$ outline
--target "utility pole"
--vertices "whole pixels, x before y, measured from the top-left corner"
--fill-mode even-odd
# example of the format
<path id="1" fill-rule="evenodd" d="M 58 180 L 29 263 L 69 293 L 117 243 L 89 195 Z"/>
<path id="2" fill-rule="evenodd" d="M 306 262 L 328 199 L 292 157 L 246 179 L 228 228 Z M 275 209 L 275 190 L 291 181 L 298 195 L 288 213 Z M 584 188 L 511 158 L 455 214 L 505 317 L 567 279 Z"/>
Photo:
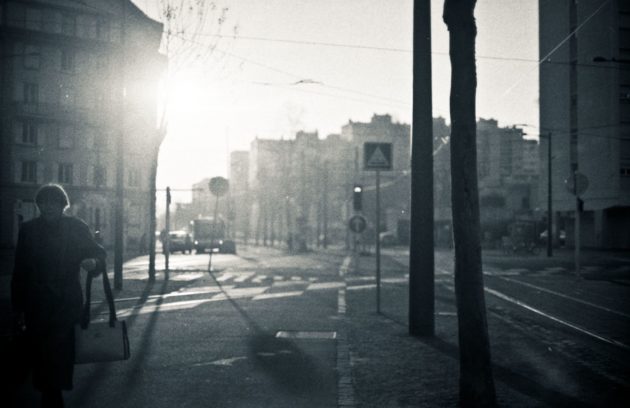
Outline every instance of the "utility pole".
<path id="1" fill-rule="evenodd" d="M 166 204 L 165 225 L 164 244 L 165 266 L 165 281 L 169 276 L 169 269 L 170 247 L 170 213 L 171 195 L 171 191 L 170 187 L 166 187 Z"/>
<path id="2" fill-rule="evenodd" d="M 323 244 L 323 248 L 327 248 L 328 234 L 328 212 L 327 208 L 329 183 L 328 176 L 329 173 L 328 168 L 329 162 L 326 161 L 324 167 L 323 184 L 324 182 L 323 201 L 323 237 L 324 235 Z"/>
<path id="3" fill-rule="evenodd" d="M 380 301 L 381 295 L 381 268 L 380 245 L 380 170 L 376 170 L 376 201 L 375 234 L 376 240 L 375 244 L 376 258 L 376 296 L 377 314 L 381 313 Z"/>
<path id="4" fill-rule="evenodd" d="M 114 266 L 114 289 L 122 289 L 124 238 L 123 230 L 124 226 L 124 137 L 125 122 L 124 120 L 126 91 L 125 74 L 126 67 L 125 63 L 126 59 L 126 2 L 122 1 L 122 8 L 121 43 L 121 73 L 120 90 L 121 94 L 119 118 L 119 127 L 116 150 L 116 184 L 115 219 Z"/>
<path id="5" fill-rule="evenodd" d="M 150 214 L 149 227 L 149 268 L 148 273 L 150 282 L 154 282 L 156 273 L 155 269 L 156 243 L 156 182 L 158 162 L 159 149 L 164 133 L 160 129 L 160 140 L 156 142 L 153 148 L 153 161 L 151 165 L 150 194 L 149 210 Z"/>
<path id="6" fill-rule="evenodd" d="M 552 258 L 553 252 L 553 235 L 552 231 L 553 223 L 552 200 L 552 135 L 549 131 L 548 138 L 548 144 L 547 142 L 548 154 L 547 160 L 548 168 L 548 173 L 547 188 L 548 192 L 547 203 L 547 256 Z"/>
<path id="7" fill-rule="evenodd" d="M 411 219 L 409 267 L 409 331 L 412 336 L 433 336 L 435 332 L 434 303 L 434 263 L 433 212 L 433 141 L 431 47 L 431 23 L 430 0 L 415 0 L 414 4 L 413 63 L 413 108 L 411 177 Z"/>

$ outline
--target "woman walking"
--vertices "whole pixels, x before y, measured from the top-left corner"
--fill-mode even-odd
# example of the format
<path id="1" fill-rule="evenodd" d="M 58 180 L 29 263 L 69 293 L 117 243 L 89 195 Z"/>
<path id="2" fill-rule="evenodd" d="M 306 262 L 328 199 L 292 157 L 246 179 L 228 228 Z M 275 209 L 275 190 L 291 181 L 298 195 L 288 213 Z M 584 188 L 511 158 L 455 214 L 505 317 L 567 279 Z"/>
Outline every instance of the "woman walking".
<path id="1" fill-rule="evenodd" d="M 63 407 L 62 390 L 71 390 L 73 385 L 74 351 L 74 325 L 79 323 L 82 312 L 83 300 L 80 278 L 80 266 L 92 273 L 99 273 L 105 270 L 106 252 L 94 239 L 87 225 L 80 219 L 64 215 L 64 209 L 69 206 L 69 200 L 64 188 L 55 184 L 46 184 L 38 190 L 35 197 L 40 216 L 21 225 L 16 251 L 14 268 L 11 285 L 12 305 L 17 325 L 23 328 L 25 345 L 34 386 L 41 392 L 42 407 Z"/>

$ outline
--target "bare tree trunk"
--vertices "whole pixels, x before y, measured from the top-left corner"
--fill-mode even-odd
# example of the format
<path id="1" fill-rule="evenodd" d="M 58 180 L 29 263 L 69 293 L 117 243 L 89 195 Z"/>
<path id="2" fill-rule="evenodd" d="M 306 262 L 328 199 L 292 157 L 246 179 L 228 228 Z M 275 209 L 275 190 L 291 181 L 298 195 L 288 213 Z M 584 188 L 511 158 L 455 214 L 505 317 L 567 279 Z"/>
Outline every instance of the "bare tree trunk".
<path id="1" fill-rule="evenodd" d="M 155 261 L 156 255 L 155 251 L 156 243 L 156 194 L 157 166 L 159 147 L 154 147 L 155 154 L 154 152 L 153 162 L 151 163 L 150 186 L 150 195 L 149 210 L 150 216 L 149 231 L 149 235 L 148 239 L 149 243 L 149 281 L 154 283 L 156 274 L 155 267 Z"/>
<path id="2" fill-rule="evenodd" d="M 451 83 L 450 106 L 452 127 L 451 141 L 452 206 L 455 249 L 455 286 L 458 315 L 458 330 L 460 357 L 460 405 L 467 407 L 496 407 L 496 400 L 491 361 L 485 306 L 480 239 L 480 225 L 476 153 L 476 79 L 475 48 L 476 26 L 474 16 L 475 0 L 445 0 L 443 18 L 450 32 Z"/>

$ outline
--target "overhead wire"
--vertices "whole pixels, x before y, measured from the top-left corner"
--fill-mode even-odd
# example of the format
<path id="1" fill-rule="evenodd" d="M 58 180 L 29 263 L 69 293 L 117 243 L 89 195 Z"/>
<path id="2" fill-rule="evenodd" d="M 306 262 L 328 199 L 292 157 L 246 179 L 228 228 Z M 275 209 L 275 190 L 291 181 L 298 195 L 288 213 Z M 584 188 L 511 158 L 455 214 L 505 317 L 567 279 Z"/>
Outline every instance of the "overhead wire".
<path id="1" fill-rule="evenodd" d="M 601 5 L 574 29 L 545 55 L 545 56 L 540 59 L 536 65 L 536 69 L 544 62 L 547 60 L 559 49 L 586 24 L 597 14 L 602 10 L 604 6 L 608 4 L 611 0 L 604 0 Z M 517 85 L 521 83 L 525 75 L 523 75 L 516 81 L 510 86 L 504 92 L 499 99 L 500 100 L 512 91 Z"/>
<path id="2" fill-rule="evenodd" d="M 289 76 L 298 80 L 304 79 L 306 77 L 275 67 L 271 66 L 231 52 L 223 50 L 219 48 L 215 48 L 215 51 L 232 57 L 263 68 Z M 385 101 L 411 105 L 406 102 L 387 97 L 380 95 L 371 94 L 347 88 L 327 84 L 323 82 L 319 81 L 322 87 L 339 90 L 345 92 L 352 93 L 373 98 L 377 98 Z M 180 38 L 189 41 L 196 42 L 186 37 L 180 35 Z M 279 84 L 267 83 L 270 86 L 280 86 Z"/>

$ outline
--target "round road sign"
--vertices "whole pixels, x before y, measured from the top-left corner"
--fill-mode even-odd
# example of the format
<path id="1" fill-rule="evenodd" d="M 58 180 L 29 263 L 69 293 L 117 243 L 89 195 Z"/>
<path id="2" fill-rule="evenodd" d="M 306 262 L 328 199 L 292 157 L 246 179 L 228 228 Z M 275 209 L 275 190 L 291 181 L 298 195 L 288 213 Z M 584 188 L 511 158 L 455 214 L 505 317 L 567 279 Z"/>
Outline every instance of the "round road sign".
<path id="1" fill-rule="evenodd" d="M 228 180 L 222 177 L 215 177 L 210 179 L 209 184 L 209 188 L 211 193 L 216 196 L 222 196 L 226 194 L 229 188 L 229 184 Z"/>
<path id="2" fill-rule="evenodd" d="M 565 184 L 568 191 L 572 194 L 579 196 L 583 194 L 587 189 L 589 185 L 588 179 L 583 173 L 576 172 L 565 179 Z"/>
<path id="3" fill-rule="evenodd" d="M 349 219 L 348 226 L 351 231 L 355 233 L 360 233 L 364 231 L 367 225 L 367 221 L 366 221 L 365 217 L 364 217 L 360 215 L 354 215 Z"/>

